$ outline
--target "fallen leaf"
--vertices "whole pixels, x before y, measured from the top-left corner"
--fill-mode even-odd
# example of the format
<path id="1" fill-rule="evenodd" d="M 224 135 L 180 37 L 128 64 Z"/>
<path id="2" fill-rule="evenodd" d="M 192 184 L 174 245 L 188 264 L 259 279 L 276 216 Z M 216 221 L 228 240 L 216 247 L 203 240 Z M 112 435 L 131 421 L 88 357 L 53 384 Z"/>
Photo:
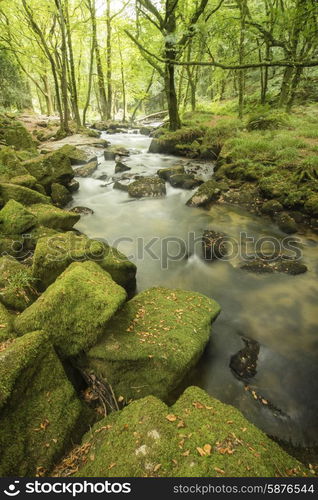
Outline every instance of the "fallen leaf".
<path id="1" fill-rule="evenodd" d="M 177 417 L 173 414 L 168 414 L 166 417 L 166 418 L 169 422 L 173 422 L 177 420 Z"/>
<path id="2" fill-rule="evenodd" d="M 108 469 L 111 469 L 117 465 L 116 463 L 113 463 L 109 465 Z"/>
<path id="3" fill-rule="evenodd" d="M 224 474 L 225 474 L 225 471 L 217 467 L 214 467 L 214 469 L 217 473 Z"/>
<path id="4" fill-rule="evenodd" d="M 203 448 L 199 447 L 196 448 L 198 452 L 200 455 L 201 456 L 206 456 L 206 453 Z"/>
<path id="5" fill-rule="evenodd" d="M 205 444 L 203 447 L 204 452 L 208 455 L 212 454 L 211 453 L 212 447 L 210 444 Z"/>
<path id="6" fill-rule="evenodd" d="M 161 467 L 161 464 L 157 464 L 154 468 L 154 470 L 153 468 L 154 472 L 158 471 Z"/>
<path id="7" fill-rule="evenodd" d="M 190 452 L 190 450 L 186 450 L 183 454 L 182 452 L 182 456 L 189 456 Z"/>

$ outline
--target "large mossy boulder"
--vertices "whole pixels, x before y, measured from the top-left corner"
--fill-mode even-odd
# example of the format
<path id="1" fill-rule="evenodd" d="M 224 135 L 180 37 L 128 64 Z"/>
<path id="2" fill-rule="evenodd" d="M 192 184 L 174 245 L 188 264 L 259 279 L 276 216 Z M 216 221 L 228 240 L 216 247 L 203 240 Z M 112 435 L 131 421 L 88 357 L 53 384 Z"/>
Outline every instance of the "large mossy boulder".
<path id="1" fill-rule="evenodd" d="M 284 477 L 307 475 L 308 471 L 294 458 L 290 456 L 273 441 L 246 419 L 240 411 L 211 397 L 204 391 L 196 387 L 189 387 L 172 407 L 168 407 L 162 402 L 152 396 L 133 402 L 121 411 L 113 413 L 96 424 L 90 432 L 85 435 L 81 447 L 77 448 L 56 467 L 55 474 L 60 476 L 69 475 L 70 465 L 75 461 L 79 469 L 74 475 L 84 477 L 247 477 Z M 88 453 L 81 453 L 80 449 L 88 449 Z"/>
<path id="2" fill-rule="evenodd" d="M 95 154 L 90 154 L 90 153 L 78 148 L 75 146 L 66 144 L 57 150 L 61 153 L 67 156 L 70 160 L 72 165 L 82 165 L 97 160 L 97 158 Z"/>
<path id="3" fill-rule="evenodd" d="M 32 213 L 38 220 L 40 224 L 47 227 L 52 229 L 66 231 L 72 229 L 75 224 L 79 221 L 80 215 L 70 211 L 64 210 L 54 206 L 40 203 L 41 204 L 35 204 L 30 206 L 29 209 Z"/>
<path id="4" fill-rule="evenodd" d="M 183 165 L 173 165 L 173 166 L 161 169 L 158 170 L 157 173 L 158 176 L 166 181 L 169 181 L 171 176 L 173 176 L 177 174 L 183 174 L 185 173 L 185 169 Z"/>
<path id="5" fill-rule="evenodd" d="M 202 207 L 206 206 L 210 203 L 217 200 L 221 196 L 222 190 L 222 184 L 217 182 L 214 180 L 209 180 L 200 186 L 196 192 L 193 195 L 187 202 L 187 206 L 194 207 Z"/>
<path id="6" fill-rule="evenodd" d="M 0 212 L 0 232 L 7 234 L 20 234 L 24 233 L 37 224 L 37 218 L 22 205 L 14 200 L 9 200 L 4 207 Z"/>
<path id="7" fill-rule="evenodd" d="M 34 190 L 17 184 L 9 183 L 0 183 L 0 196 L 4 202 L 8 202 L 11 198 L 17 201 L 26 206 L 36 204 L 50 204 L 52 199 Z"/>
<path id="8" fill-rule="evenodd" d="M 86 368 L 100 380 L 111 384 L 116 394 L 123 396 L 127 400 L 140 398 L 150 394 L 166 400 L 175 388 L 176 389 L 188 371 L 196 364 L 209 340 L 211 331 L 211 324 L 220 312 L 220 307 L 215 301 L 197 293 L 180 290 L 172 290 L 164 288 L 154 288 L 141 293 L 128 302 L 108 324 L 100 341 L 93 348 L 89 350 L 83 362 Z"/>
<path id="9" fill-rule="evenodd" d="M 166 192 L 165 182 L 160 178 L 150 177 L 146 177 L 137 180 L 131 183 L 128 187 L 128 192 L 130 196 L 135 198 L 150 197 L 161 197 L 165 196 Z"/>
<path id="10" fill-rule="evenodd" d="M 38 295 L 36 289 L 36 281 L 33 276 L 30 268 L 11 257 L 4 256 L 0 258 L 0 301 L 7 307 L 18 311 L 22 311 L 25 309 L 37 299 Z"/>
<path id="11" fill-rule="evenodd" d="M 97 240 L 90 239 L 84 235 L 79 235 L 73 232 L 65 232 L 67 233 L 57 234 L 39 239 L 34 253 L 33 262 L 33 276 L 37 278 L 41 281 L 45 288 L 54 282 L 57 277 L 73 262 L 93 261 L 100 266 L 111 275 L 112 279 L 118 284 L 122 286 L 128 291 L 132 291 L 135 287 L 136 266 L 123 254 L 114 248 L 108 246 Z"/>
<path id="12" fill-rule="evenodd" d="M 54 182 L 66 186 L 74 178 L 74 174 L 69 157 L 58 150 L 44 155 L 41 155 L 24 162 L 23 164 L 30 174 L 35 177 L 40 184 L 45 188 L 47 194 L 51 194 L 51 187 Z"/>
<path id="13" fill-rule="evenodd" d="M 11 146 L 18 150 L 32 150 L 34 151 L 36 147 L 31 135 L 21 122 L 1 115 L 0 118 L 0 138 L 1 142 L 4 142 L 7 146 Z"/>
<path id="14" fill-rule="evenodd" d="M 5 341 L 14 337 L 15 337 L 15 334 L 13 330 L 13 317 L 10 313 L 2 303 L 0 303 L 0 344 Z"/>
<path id="15" fill-rule="evenodd" d="M 108 273 L 102 270 L 96 263 L 90 261 L 82 263 L 76 262 L 70 265 L 59 277 L 39 298 L 36 302 L 16 318 L 15 327 L 18 334 L 22 335 L 32 330 L 44 330 L 48 332 L 52 342 L 63 356 L 73 356 L 94 345 L 103 332 L 107 323 L 126 300 L 126 291 L 114 282 Z"/>
<path id="16" fill-rule="evenodd" d="M 61 363 L 48 339 L 48 335 L 42 332 L 34 332 L 4 343 L 0 343 L 0 464 L 0 476 L 33 476 L 45 474 L 69 447 L 80 439 L 82 433 L 87 429 L 90 417 L 67 378 Z"/>
<path id="17" fill-rule="evenodd" d="M 51 198 L 54 204 L 60 208 L 62 208 L 68 204 L 72 199 L 72 195 L 68 189 L 64 186 L 60 184 L 56 183 L 53 183 L 51 187 Z"/>

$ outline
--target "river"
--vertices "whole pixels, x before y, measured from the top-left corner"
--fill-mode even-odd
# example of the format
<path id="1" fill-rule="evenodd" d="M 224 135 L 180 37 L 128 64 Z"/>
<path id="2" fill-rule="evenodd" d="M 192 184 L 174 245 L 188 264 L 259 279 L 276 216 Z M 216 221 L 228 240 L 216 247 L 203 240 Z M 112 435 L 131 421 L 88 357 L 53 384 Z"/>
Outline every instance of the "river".
<path id="1" fill-rule="evenodd" d="M 219 302 L 223 311 L 214 324 L 210 343 L 197 367 L 188 377 L 187 383 L 198 385 L 217 398 L 240 409 L 248 419 L 268 434 L 301 446 L 318 445 L 318 320 L 317 309 L 318 287 L 317 237 L 310 233 L 300 236 L 303 261 L 308 267 L 308 272 L 298 276 L 279 274 L 256 274 L 238 269 L 238 256 L 206 264 L 200 257 L 198 245 L 193 249 L 188 239 L 201 236 L 204 229 L 223 231 L 237 241 L 242 233 L 252 238 L 275 237 L 280 241 L 285 237 L 271 221 L 252 215 L 237 207 L 216 204 L 209 210 L 187 207 L 185 203 L 193 193 L 167 185 L 167 194 L 165 198 L 134 200 L 125 192 L 113 189 L 111 179 L 114 174 L 114 161 L 104 161 L 101 156 L 98 169 L 91 178 L 80 179 L 80 190 L 74 194 L 73 206 L 85 206 L 94 210 L 94 214 L 82 217 L 76 228 L 92 238 L 103 238 L 130 257 L 138 266 L 137 283 L 138 291 L 154 286 L 162 285 L 167 287 L 188 289 L 206 294 Z M 114 145 L 121 145 L 132 151 L 126 162 L 133 174 L 154 175 L 158 169 L 179 163 L 176 157 L 147 153 L 151 139 L 142 135 L 128 134 L 102 135 Z M 244 384 L 233 375 L 229 365 L 231 356 L 243 347 L 242 335 L 257 340 L 261 345 L 256 375 L 249 383 L 250 390 L 245 390 Z M 252 390 L 281 410 L 277 412 L 254 399 Z M 109 178 L 103 181 L 96 178 L 106 173 Z M 173 258 L 181 247 L 180 256 Z"/>

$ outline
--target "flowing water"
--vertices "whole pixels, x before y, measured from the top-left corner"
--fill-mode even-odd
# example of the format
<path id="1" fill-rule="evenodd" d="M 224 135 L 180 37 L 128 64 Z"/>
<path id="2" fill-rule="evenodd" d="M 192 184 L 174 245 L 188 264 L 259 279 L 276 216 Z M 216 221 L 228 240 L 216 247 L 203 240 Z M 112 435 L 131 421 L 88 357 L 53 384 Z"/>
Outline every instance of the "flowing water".
<path id="1" fill-rule="evenodd" d="M 200 245 L 192 245 L 193 238 L 200 237 L 204 229 L 222 231 L 236 240 L 250 238 L 275 238 L 281 242 L 285 237 L 271 221 L 252 215 L 236 207 L 216 204 L 209 210 L 190 208 L 184 205 L 193 192 L 167 187 L 167 196 L 160 199 L 131 199 L 126 192 L 113 189 L 114 161 L 107 162 L 101 157 L 98 169 L 93 178 L 80 179 L 80 189 L 74 196 L 73 206 L 85 206 L 94 210 L 94 214 L 82 217 L 76 228 L 93 238 L 103 238 L 130 257 L 138 266 L 137 283 L 138 291 L 157 285 L 187 289 L 203 293 L 217 300 L 222 308 L 221 314 L 214 324 L 212 337 L 203 357 L 189 378 L 188 383 L 199 385 L 212 395 L 239 408 L 247 418 L 269 434 L 294 443 L 308 446 L 318 443 L 318 322 L 317 309 L 318 287 L 317 237 L 309 233 L 300 237 L 304 263 L 308 266 L 308 272 L 302 275 L 268 274 L 259 275 L 238 269 L 239 258 L 235 250 L 230 259 L 207 263 L 200 258 Z M 159 169 L 179 163 L 179 158 L 148 153 L 150 138 L 129 133 L 104 136 L 114 145 L 122 145 L 131 151 L 130 157 L 125 161 L 133 174 L 152 175 Z M 247 336 L 261 343 L 256 375 L 249 383 L 250 390 L 245 390 L 244 384 L 233 375 L 229 367 L 230 357 L 243 347 L 242 336 Z M 254 398 L 252 391 L 271 403 L 278 411 Z M 106 173 L 109 179 L 101 181 L 96 178 Z"/>

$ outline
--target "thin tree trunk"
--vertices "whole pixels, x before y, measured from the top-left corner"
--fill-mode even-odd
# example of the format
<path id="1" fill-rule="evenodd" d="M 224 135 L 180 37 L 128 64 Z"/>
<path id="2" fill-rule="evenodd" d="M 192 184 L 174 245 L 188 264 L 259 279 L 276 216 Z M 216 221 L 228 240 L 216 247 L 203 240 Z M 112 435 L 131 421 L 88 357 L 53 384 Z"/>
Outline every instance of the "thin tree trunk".
<path id="1" fill-rule="evenodd" d="M 138 110 L 142 104 L 145 98 L 146 97 L 144 97 L 140 99 L 135 107 L 130 120 L 132 124 L 132 121 L 133 123 L 136 116 Z M 155 70 L 153 70 L 149 83 L 146 90 L 146 94 L 148 94 L 153 84 L 154 74 L 155 76 Z"/>
<path id="2" fill-rule="evenodd" d="M 100 52 L 98 44 L 97 35 L 96 11 L 95 0 L 88 0 L 88 6 L 91 14 L 92 30 L 93 43 L 95 51 L 96 64 L 97 74 L 97 78 L 99 97 L 99 105 L 101 120 L 107 120 L 107 100 L 105 88 L 105 81 Z"/>
<path id="3" fill-rule="evenodd" d="M 92 44 L 90 54 L 90 61 L 88 79 L 88 83 L 87 96 L 85 104 L 83 111 L 83 126 L 85 126 L 86 122 L 86 117 L 87 113 L 90 103 L 91 94 L 92 86 L 93 75 L 94 57 L 94 53 L 95 49 L 94 44 L 94 40 L 92 40 Z"/>
<path id="4" fill-rule="evenodd" d="M 113 99 L 112 76 L 112 28 L 110 6 L 110 0 L 106 0 L 106 56 L 107 68 L 106 72 L 107 90 L 107 119 L 112 119 L 112 103 Z"/>
<path id="5" fill-rule="evenodd" d="M 294 73 L 294 76 L 291 85 L 291 87 L 289 99 L 286 106 L 286 111 L 289 113 L 291 110 L 294 103 L 295 98 L 297 89 L 300 81 L 303 70 L 303 68 L 297 68 Z"/>
<path id="6" fill-rule="evenodd" d="M 70 79 L 71 98 L 72 106 L 73 111 L 75 120 L 78 128 L 81 126 L 81 120 L 79 112 L 78 101 L 78 95 L 76 77 L 73 49 L 71 32 L 69 15 L 68 0 L 64 0 L 65 2 L 65 26 L 67 37 L 68 51 L 69 57 Z"/>
<path id="7" fill-rule="evenodd" d="M 118 44 L 120 59 L 121 78 L 122 82 L 122 91 L 123 111 L 123 122 L 126 122 L 126 92 L 125 77 L 124 64 L 122 52 L 122 48 L 121 46 L 119 34 L 118 35 Z"/>
<path id="8" fill-rule="evenodd" d="M 181 122 L 179 114 L 177 97 L 175 85 L 175 65 L 170 62 L 176 59 L 177 52 L 175 42 L 174 40 L 176 29 L 175 0 L 166 0 L 166 15 L 167 19 L 166 24 L 166 30 L 167 34 L 165 42 L 165 57 L 168 62 L 165 65 L 165 85 L 168 104 L 170 128 L 170 130 L 175 131 L 181 127 Z"/>
<path id="9" fill-rule="evenodd" d="M 65 20 L 63 11 L 61 3 L 61 0 L 54 0 L 59 14 L 59 20 L 61 31 L 61 89 L 62 93 L 63 113 L 63 129 L 65 133 L 70 133 L 69 126 L 69 118 L 68 95 L 68 90 L 67 67 L 67 45 L 65 24 Z"/>

